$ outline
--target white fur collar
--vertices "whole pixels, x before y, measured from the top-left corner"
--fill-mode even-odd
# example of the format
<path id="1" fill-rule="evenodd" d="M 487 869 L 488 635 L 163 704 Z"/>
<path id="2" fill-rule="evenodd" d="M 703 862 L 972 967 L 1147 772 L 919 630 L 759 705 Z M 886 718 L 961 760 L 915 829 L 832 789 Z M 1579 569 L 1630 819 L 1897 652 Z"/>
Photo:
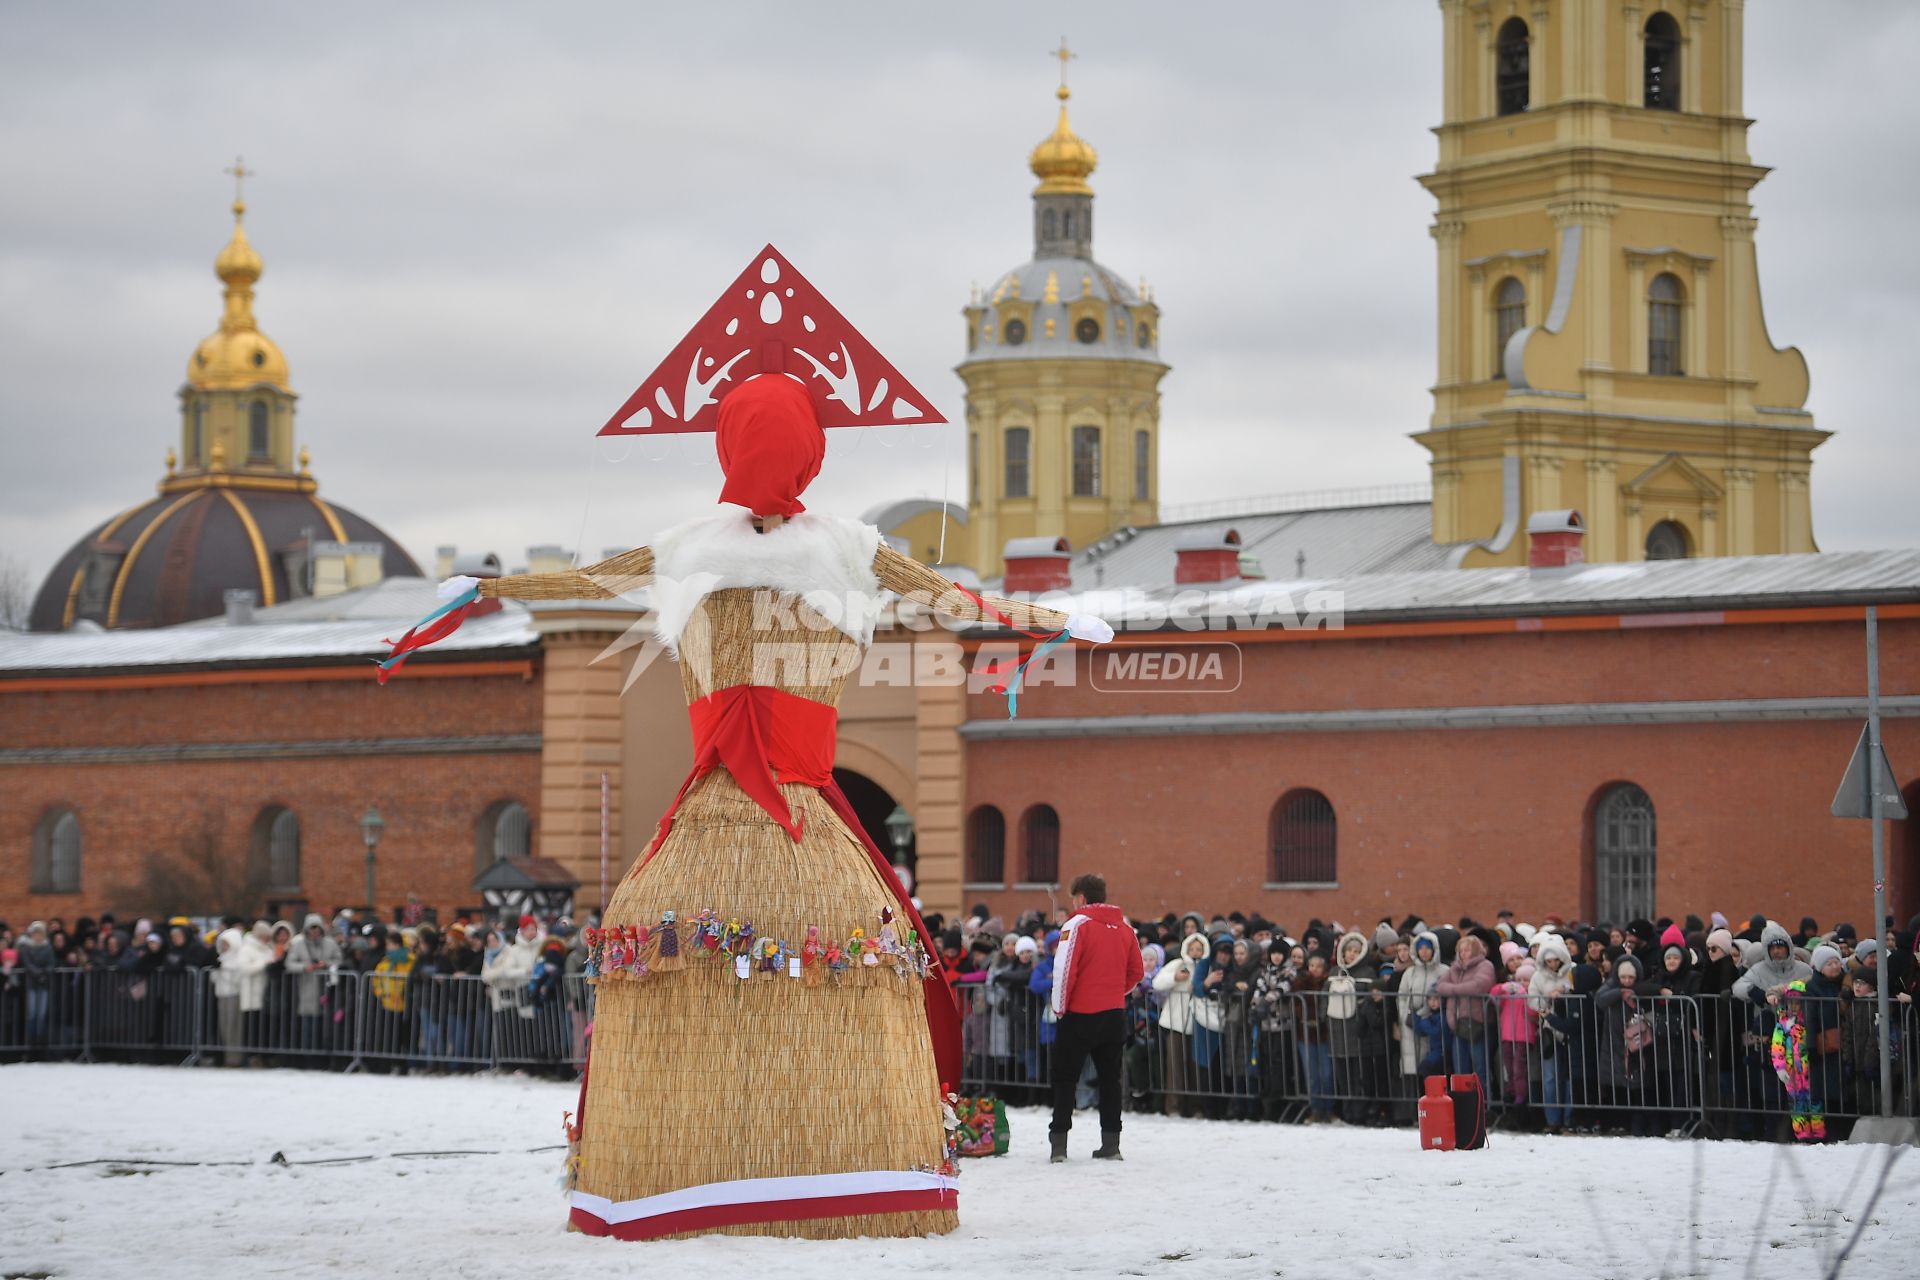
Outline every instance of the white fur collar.
<path id="1" fill-rule="evenodd" d="M 731 507 L 720 514 L 698 518 L 662 531 L 652 541 L 655 577 L 649 588 L 656 637 L 674 652 L 685 625 L 709 593 L 727 588 L 766 587 L 802 599 L 861 645 L 869 644 L 882 606 L 882 593 L 873 565 L 881 535 L 877 528 L 851 519 L 812 513 L 797 515 L 767 533 L 756 532 L 749 512 Z"/>

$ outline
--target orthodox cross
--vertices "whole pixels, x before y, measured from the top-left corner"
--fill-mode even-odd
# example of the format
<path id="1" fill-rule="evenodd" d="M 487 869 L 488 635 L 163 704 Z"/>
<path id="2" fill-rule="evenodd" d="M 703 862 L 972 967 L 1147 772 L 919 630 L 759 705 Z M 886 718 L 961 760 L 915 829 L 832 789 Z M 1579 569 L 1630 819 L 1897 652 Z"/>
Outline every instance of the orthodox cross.
<path id="1" fill-rule="evenodd" d="M 1058 59 L 1060 63 L 1061 83 L 1061 89 L 1067 89 L 1067 64 L 1070 59 L 1077 58 L 1077 54 L 1072 53 L 1068 47 L 1066 38 L 1063 34 L 1058 50 L 1051 51 L 1050 55 Z"/>
<path id="2" fill-rule="evenodd" d="M 243 158 L 236 156 L 235 165 L 222 171 L 235 177 L 236 187 L 235 204 L 243 204 L 243 184 L 246 177 L 257 176 L 257 171 L 247 169 L 244 164 Z"/>

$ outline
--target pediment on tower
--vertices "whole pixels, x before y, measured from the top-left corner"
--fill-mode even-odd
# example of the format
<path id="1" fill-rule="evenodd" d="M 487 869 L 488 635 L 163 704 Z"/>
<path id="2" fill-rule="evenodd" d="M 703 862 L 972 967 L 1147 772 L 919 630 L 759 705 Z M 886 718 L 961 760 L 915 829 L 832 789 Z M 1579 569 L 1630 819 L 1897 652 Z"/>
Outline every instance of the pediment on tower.
<path id="1" fill-rule="evenodd" d="M 1723 488 L 1676 452 L 1671 452 L 1622 486 L 1622 493 L 1642 498 L 1674 498 L 1717 501 L 1723 494 Z"/>

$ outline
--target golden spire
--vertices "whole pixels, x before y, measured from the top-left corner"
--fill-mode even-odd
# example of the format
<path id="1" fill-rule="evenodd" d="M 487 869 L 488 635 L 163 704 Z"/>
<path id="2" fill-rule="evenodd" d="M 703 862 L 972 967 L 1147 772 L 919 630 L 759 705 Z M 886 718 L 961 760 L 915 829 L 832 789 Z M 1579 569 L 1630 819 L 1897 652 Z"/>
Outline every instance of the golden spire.
<path id="1" fill-rule="evenodd" d="M 235 165 L 223 171 L 235 177 L 236 193 L 232 208 L 235 220 L 232 238 L 216 259 L 216 274 L 226 285 L 226 308 L 221 328 L 228 332 L 253 330 L 256 326 L 252 311 L 253 286 L 263 272 L 261 260 L 248 241 L 242 224 L 246 208 L 243 197 L 243 180 L 255 172 L 245 168 L 243 159 L 237 157 Z"/>
<path id="2" fill-rule="evenodd" d="M 215 273 L 225 286 L 224 307 L 218 330 L 200 343 L 188 365 L 187 382 L 197 390 L 239 389 L 264 383 L 290 390 L 285 358 L 276 345 L 259 331 L 253 311 L 254 287 L 263 272 L 261 258 L 248 241 L 242 221 L 246 212 L 243 181 L 256 173 L 237 157 L 234 165 L 223 171 L 235 178 L 234 223 L 231 238 L 215 259 Z"/>
<path id="3" fill-rule="evenodd" d="M 1086 180 L 1097 165 L 1097 154 L 1094 148 L 1074 133 L 1069 120 L 1067 103 L 1071 95 L 1067 83 L 1067 62 L 1074 57 L 1063 36 L 1060 47 L 1049 55 L 1060 59 L 1061 81 L 1056 93 L 1060 106 L 1055 130 L 1031 152 L 1029 162 L 1030 168 L 1041 181 L 1034 194 L 1061 194 L 1092 195 L 1092 189 Z"/>

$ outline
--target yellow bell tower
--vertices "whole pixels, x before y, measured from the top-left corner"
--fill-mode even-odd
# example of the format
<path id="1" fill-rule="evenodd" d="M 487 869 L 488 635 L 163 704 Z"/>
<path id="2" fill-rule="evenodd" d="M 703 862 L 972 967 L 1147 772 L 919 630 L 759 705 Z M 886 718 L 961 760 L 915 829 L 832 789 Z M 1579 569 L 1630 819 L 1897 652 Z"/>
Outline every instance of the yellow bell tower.
<path id="1" fill-rule="evenodd" d="M 1087 180 L 1097 164 L 1096 150 L 1075 133 L 1068 118 L 1067 47 L 1062 41 L 1057 126 L 1032 150 L 1028 165 L 1039 181 L 1033 192 L 1034 257 L 1004 274 L 965 307 L 967 354 L 956 370 L 966 385 L 969 493 L 966 535 L 971 565 L 983 578 L 1001 575 L 1003 547 L 1011 537 L 1065 536 L 1076 551 L 1119 527 L 1158 523 L 1159 382 L 1169 368 L 1158 359 L 1159 311 L 1143 281 L 1138 288 L 1092 258 L 1094 192 Z"/>
<path id="2" fill-rule="evenodd" d="M 1525 520 L 1534 512 L 1571 507 L 1584 513 L 1589 562 L 1814 551 L 1809 488 L 1811 453 L 1826 437 L 1806 410 L 1808 367 L 1797 349 L 1773 347 L 1761 310 L 1750 191 L 1768 171 L 1751 163 L 1742 113 L 1743 0 L 1444 0 L 1444 111 L 1436 170 L 1420 179 L 1438 201 L 1438 368 L 1431 428 L 1414 437 L 1432 453 L 1434 541 L 1479 543 L 1466 566 L 1525 563 Z"/>

